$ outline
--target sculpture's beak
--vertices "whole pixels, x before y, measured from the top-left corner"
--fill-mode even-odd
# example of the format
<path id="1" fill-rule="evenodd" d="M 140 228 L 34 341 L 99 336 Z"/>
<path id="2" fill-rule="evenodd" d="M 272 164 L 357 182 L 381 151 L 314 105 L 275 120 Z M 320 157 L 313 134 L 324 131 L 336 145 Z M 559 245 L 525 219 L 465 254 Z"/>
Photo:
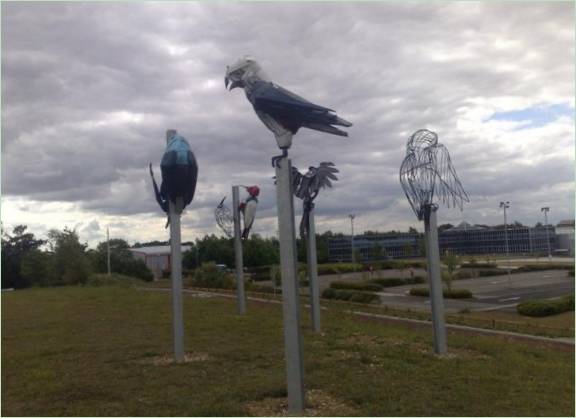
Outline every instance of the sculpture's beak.
<path id="1" fill-rule="evenodd" d="M 242 83 L 240 81 L 232 80 L 228 77 L 225 77 L 225 86 L 228 90 L 232 91 L 231 90 L 237 87 L 241 87 L 242 85 Z"/>
<path id="2" fill-rule="evenodd" d="M 221 201 L 219 205 L 218 204 L 218 208 L 222 207 L 225 199 L 226 199 L 226 195 Z"/>

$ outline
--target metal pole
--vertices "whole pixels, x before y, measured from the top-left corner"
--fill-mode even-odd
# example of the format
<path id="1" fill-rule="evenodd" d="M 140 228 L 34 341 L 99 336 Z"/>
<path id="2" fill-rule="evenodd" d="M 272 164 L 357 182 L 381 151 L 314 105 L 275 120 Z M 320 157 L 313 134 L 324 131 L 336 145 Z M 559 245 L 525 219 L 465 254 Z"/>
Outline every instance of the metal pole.
<path id="1" fill-rule="evenodd" d="M 548 252 L 548 256 L 549 262 L 551 259 L 551 249 L 549 237 L 549 233 L 547 217 L 547 212 L 549 211 L 549 207 L 545 207 L 540 210 L 544 212 L 545 220 L 546 237 Z"/>
<path id="2" fill-rule="evenodd" d="M 500 202 L 500 207 L 503 208 L 504 218 L 504 223 L 505 243 L 505 247 L 507 262 L 507 266 L 508 280 L 510 286 L 511 284 L 511 274 L 510 270 L 509 251 L 508 237 L 507 228 L 507 224 L 506 209 L 509 208 L 509 203 L 508 201 L 506 202 Z"/>
<path id="3" fill-rule="evenodd" d="M 297 275 L 297 266 L 293 198 L 291 187 L 291 161 L 285 157 L 278 161 L 276 168 L 277 190 L 277 201 L 282 285 L 284 336 L 287 381 L 288 409 L 290 414 L 299 415 L 303 412 L 305 399 L 304 394 L 304 379 L 302 343 L 300 324 L 299 297 Z"/>
<path id="4" fill-rule="evenodd" d="M 180 217 L 183 206 L 183 202 L 180 196 L 175 203 L 169 200 L 170 234 L 171 260 L 172 304 L 173 312 L 173 326 L 174 356 L 176 362 L 184 362 L 183 321 L 182 296 L 182 267 L 181 238 Z M 166 142 L 168 143 L 172 137 L 176 134 L 176 130 L 171 129 L 166 131 Z"/>
<path id="5" fill-rule="evenodd" d="M 171 263 L 172 294 L 173 316 L 174 357 L 176 362 L 180 362 L 184 361 L 183 325 L 182 292 L 182 263 L 181 246 L 180 223 L 180 217 L 182 205 L 182 198 L 178 198 L 175 205 L 171 200 L 169 203 L 170 227 Z"/>
<path id="6" fill-rule="evenodd" d="M 312 330 L 317 333 L 320 332 L 320 303 L 319 288 L 317 268 L 317 258 L 316 245 L 315 230 L 314 209 L 312 208 L 309 213 L 309 223 L 307 245 L 307 257 L 309 286 L 310 292 L 311 318 Z"/>
<path id="7" fill-rule="evenodd" d="M 110 252 L 110 246 L 109 231 L 109 227 L 107 227 L 107 272 L 109 277 L 111 275 L 111 271 Z"/>
<path id="8" fill-rule="evenodd" d="M 237 302 L 238 314 L 243 315 L 246 313 L 246 301 L 244 288 L 243 269 L 243 254 L 241 236 L 241 227 L 239 205 L 239 186 L 232 186 L 234 231 L 235 266 L 236 272 L 237 298 Z"/>
<path id="9" fill-rule="evenodd" d="M 436 212 L 437 208 L 431 204 L 425 207 L 424 223 L 425 225 L 425 235 L 426 251 L 429 281 L 430 295 L 434 333 L 434 350 L 436 354 L 445 354 L 447 350 L 446 331 L 444 315 L 443 296 L 440 267 L 440 260 L 438 238 Z"/>
<path id="10" fill-rule="evenodd" d="M 354 272 L 356 270 L 355 265 L 355 260 L 354 241 L 354 226 L 353 221 L 356 215 L 352 214 L 349 215 L 349 216 L 351 223 L 351 253 L 352 257 L 351 258 L 353 265 Z"/>

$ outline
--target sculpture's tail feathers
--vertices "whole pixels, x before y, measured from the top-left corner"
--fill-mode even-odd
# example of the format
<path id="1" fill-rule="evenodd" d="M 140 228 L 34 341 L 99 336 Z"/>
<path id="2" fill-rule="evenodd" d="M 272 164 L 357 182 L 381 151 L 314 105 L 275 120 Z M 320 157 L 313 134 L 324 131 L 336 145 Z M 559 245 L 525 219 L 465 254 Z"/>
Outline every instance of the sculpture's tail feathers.
<path id="1" fill-rule="evenodd" d="M 335 116 L 336 121 L 334 122 L 332 122 L 332 124 L 346 127 L 350 127 L 354 125 L 353 124 L 337 116 Z"/>
<path id="2" fill-rule="evenodd" d="M 347 137 L 348 133 L 332 126 L 330 125 L 323 124 L 317 123 L 305 123 L 302 125 L 308 128 L 328 133 L 335 135 Z M 343 125 L 346 126 L 348 125 Z"/>

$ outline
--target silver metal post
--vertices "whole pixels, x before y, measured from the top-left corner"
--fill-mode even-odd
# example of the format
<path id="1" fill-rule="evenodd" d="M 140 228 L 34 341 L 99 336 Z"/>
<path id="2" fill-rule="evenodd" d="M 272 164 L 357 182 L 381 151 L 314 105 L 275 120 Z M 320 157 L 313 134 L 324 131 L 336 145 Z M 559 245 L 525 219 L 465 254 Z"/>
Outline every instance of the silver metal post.
<path id="1" fill-rule="evenodd" d="M 170 201 L 169 204 L 170 228 L 171 264 L 173 320 L 174 354 L 176 363 L 184 361 L 183 324 L 182 291 L 182 262 L 181 245 L 180 222 L 180 217 L 182 205 L 182 198 L 178 198 L 176 204 Z"/>
<path id="2" fill-rule="evenodd" d="M 505 247 L 507 262 L 507 266 L 508 280 L 510 286 L 511 284 L 511 273 L 510 269 L 509 250 L 508 238 L 507 227 L 507 222 L 506 209 L 510 207 L 510 202 L 506 201 L 508 202 L 500 202 L 500 207 L 503 208 L 504 220 L 505 243 Z"/>
<path id="3" fill-rule="evenodd" d="M 110 246 L 109 231 L 109 227 L 107 227 L 107 272 L 109 277 L 111 275 L 111 271 L 110 252 Z"/>
<path id="4" fill-rule="evenodd" d="M 235 267 L 236 273 L 237 297 L 237 304 L 238 314 L 243 315 L 246 313 L 246 300 L 244 287 L 243 270 L 243 253 L 241 237 L 241 227 L 239 205 L 239 186 L 232 186 L 233 208 L 234 230 Z"/>
<path id="5" fill-rule="evenodd" d="M 355 265 L 354 236 L 354 225 L 353 221 L 356 216 L 357 215 L 351 214 L 347 216 L 349 216 L 351 223 L 351 258 L 353 265 L 354 272 L 356 270 Z"/>
<path id="6" fill-rule="evenodd" d="M 300 326 L 299 295 L 298 288 L 295 232 L 293 199 L 291 187 L 291 161 L 285 157 L 278 161 L 276 168 L 277 190 L 277 204 L 279 231 L 280 255 L 282 284 L 284 333 L 288 402 L 288 410 L 290 414 L 300 415 L 303 411 L 305 401 L 304 390 L 304 379 L 302 342 Z"/>
<path id="7" fill-rule="evenodd" d="M 311 209 L 309 213 L 309 223 L 307 245 L 307 257 L 308 275 L 310 294 L 310 306 L 312 330 L 315 332 L 320 332 L 320 300 L 317 267 L 317 258 L 316 245 L 315 230 L 314 209 Z"/>
<path id="8" fill-rule="evenodd" d="M 425 215 L 424 215 L 426 251 L 430 292 L 430 296 L 434 334 L 434 350 L 436 354 L 445 354 L 447 350 L 446 329 L 444 316 L 443 293 L 441 278 L 440 263 L 436 213 L 437 207 L 430 205 L 425 208 Z"/>
<path id="9" fill-rule="evenodd" d="M 544 212 L 545 220 L 546 237 L 548 253 L 548 258 L 550 262 L 551 259 L 551 249 L 549 237 L 548 223 L 547 216 L 547 212 L 549 211 L 549 207 L 544 207 L 540 210 Z"/>

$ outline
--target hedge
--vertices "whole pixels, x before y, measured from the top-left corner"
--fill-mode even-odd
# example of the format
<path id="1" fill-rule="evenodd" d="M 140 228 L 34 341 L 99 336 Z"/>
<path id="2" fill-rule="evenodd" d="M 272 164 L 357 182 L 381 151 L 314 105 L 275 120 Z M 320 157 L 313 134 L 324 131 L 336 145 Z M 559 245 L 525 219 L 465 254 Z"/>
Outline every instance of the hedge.
<path id="1" fill-rule="evenodd" d="M 443 289 L 443 296 L 446 298 L 460 299 L 461 298 L 473 298 L 472 292 L 467 289 L 454 289 L 450 290 L 446 289 Z M 424 296 L 429 297 L 429 289 L 424 287 L 420 287 L 418 288 L 414 288 L 410 289 L 410 295 L 415 296 Z"/>
<path id="2" fill-rule="evenodd" d="M 461 265 L 460 268 L 497 268 L 497 265 L 493 263 L 467 263 Z"/>
<path id="3" fill-rule="evenodd" d="M 379 300 L 379 296 L 373 293 L 353 291 L 354 290 L 340 290 L 332 288 L 326 288 L 322 294 L 322 298 L 329 299 L 343 300 L 348 301 L 362 303 L 370 303 L 373 301 Z"/>
<path id="4" fill-rule="evenodd" d="M 367 281 L 359 282 L 352 282 L 337 281 L 330 283 L 330 288 L 337 289 L 345 289 L 361 291 L 383 291 L 383 286 L 375 283 L 371 283 Z"/>
<path id="5" fill-rule="evenodd" d="M 559 314 L 565 312 L 574 311 L 574 295 L 568 295 L 557 299 L 551 300 L 532 300 L 521 303 L 517 305 L 517 312 L 521 315 L 535 317 L 541 317 Z"/>
<path id="6" fill-rule="evenodd" d="M 527 264 L 519 267 L 516 271 L 521 272 L 539 271 L 546 270 L 558 269 L 565 270 L 574 270 L 574 264 L 555 263 L 543 262 L 545 263 L 533 264 Z"/>
<path id="7" fill-rule="evenodd" d="M 354 263 L 327 263 L 318 265 L 318 275 L 338 274 L 343 273 L 347 273 L 357 271 L 362 271 L 363 269 L 362 265 L 358 263 L 352 264 Z"/>
<path id="8" fill-rule="evenodd" d="M 425 283 L 426 281 L 424 277 L 420 276 L 416 276 L 409 278 L 377 278 L 368 280 L 369 283 L 374 283 L 386 287 L 400 286 L 404 285 Z"/>

